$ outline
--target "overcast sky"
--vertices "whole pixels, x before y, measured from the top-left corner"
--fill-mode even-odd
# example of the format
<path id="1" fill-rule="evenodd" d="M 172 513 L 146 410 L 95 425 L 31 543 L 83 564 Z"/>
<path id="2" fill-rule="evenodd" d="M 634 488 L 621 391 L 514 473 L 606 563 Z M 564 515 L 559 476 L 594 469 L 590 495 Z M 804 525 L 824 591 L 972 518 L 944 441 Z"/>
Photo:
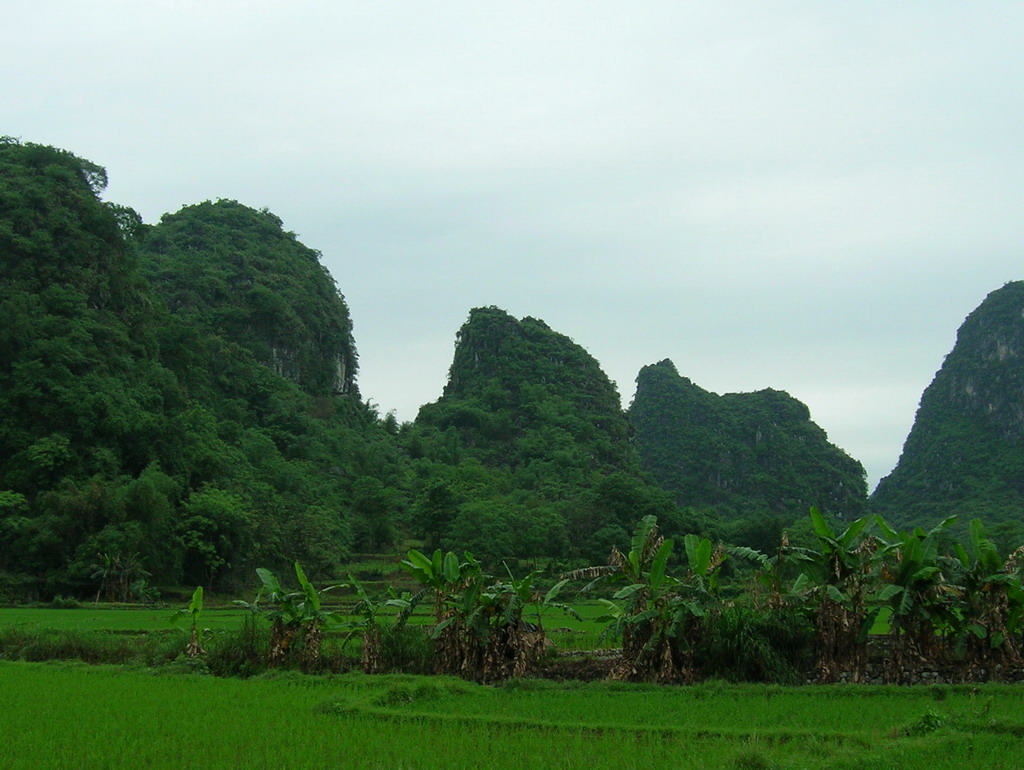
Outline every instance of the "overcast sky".
<path id="1" fill-rule="evenodd" d="M 205 199 L 230 198 L 275 212 L 303 243 L 321 252 L 353 314 L 363 396 L 405 421 L 442 392 L 457 330 L 473 306 L 496 305 L 519 317 L 533 315 L 586 348 L 616 383 L 628 407 L 639 368 L 667 357 L 693 382 L 716 393 L 782 388 L 806 403 L 831 440 L 865 464 L 871 487 L 896 464 L 920 397 L 954 342 L 959 323 L 993 289 L 1024 276 L 1024 4 L 1017 2 L 727 2 L 545 2 L 422 1 L 222 2 L 36 0 L 5 4 L 0 40 L 0 133 L 64 148 L 108 168 L 107 199 L 137 208 L 147 222 Z"/>

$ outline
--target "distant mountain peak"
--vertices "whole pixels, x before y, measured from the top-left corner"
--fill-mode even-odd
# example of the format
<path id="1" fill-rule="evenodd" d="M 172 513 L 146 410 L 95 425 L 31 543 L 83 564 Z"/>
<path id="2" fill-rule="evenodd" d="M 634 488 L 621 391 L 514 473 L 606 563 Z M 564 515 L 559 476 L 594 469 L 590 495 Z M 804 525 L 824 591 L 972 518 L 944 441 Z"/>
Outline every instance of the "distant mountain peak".
<path id="1" fill-rule="evenodd" d="M 175 213 L 163 216 L 159 224 L 146 229 L 142 242 L 143 268 L 172 311 L 185 314 L 213 332 L 250 350 L 257 360 L 316 395 L 355 393 L 357 359 L 348 308 L 316 251 L 301 244 L 292 233 L 283 230 L 281 219 L 267 210 L 256 210 L 230 199 L 187 206 Z"/>
<path id="2" fill-rule="evenodd" d="M 811 421 L 808 407 L 785 392 L 768 388 L 757 392 L 718 395 L 703 389 L 678 373 L 672 362 L 667 359 L 642 369 L 637 378 L 637 392 L 629 412 L 635 431 L 635 444 L 643 467 L 684 506 L 720 508 L 727 516 L 747 515 L 753 511 L 797 517 L 812 504 L 849 518 L 864 511 L 866 490 L 862 465 L 828 442 L 825 432 Z"/>
<path id="3" fill-rule="evenodd" d="M 954 347 L 922 395 L 915 420 L 895 470 L 881 481 L 872 497 L 873 507 L 899 523 L 927 524 L 953 514 L 1024 521 L 1024 321 L 1024 281 L 1014 281 L 992 292 L 961 324 Z"/>

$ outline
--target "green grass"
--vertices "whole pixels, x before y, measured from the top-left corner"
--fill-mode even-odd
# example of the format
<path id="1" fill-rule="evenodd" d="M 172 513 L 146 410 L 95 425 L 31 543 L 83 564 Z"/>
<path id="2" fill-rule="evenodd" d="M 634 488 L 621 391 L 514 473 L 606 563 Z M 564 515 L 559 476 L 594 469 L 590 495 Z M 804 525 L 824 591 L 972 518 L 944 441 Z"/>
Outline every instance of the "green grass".
<path id="1" fill-rule="evenodd" d="M 289 675 L 242 680 L 111 667 L 0 662 L 0 701 L 9 705 L 0 724 L 0 766 L 7 768 L 185 767 L 518 768 L 904 768 L 1017 767 L 1024 726 L 1024 691 L 1008 686 L 904 688 L 732 686 L 714 682 L 692 687 L 659 687 L 522 681 L 497 689 L 439 677 L 345 675 L 333 677 Z"/>
<path id="2" fill-rule="evenodd" d="M 24 608 L 0 608 L 0 628 L 42 628 L 64 630 L 91 631 L 95 630 L 128 632 L 161 631 L 173 628 L 170 619 L 179 608 L 117 607 L 119 608 L 86 606 L 75 609 Z M 202 626 L 214 629 L 234 629 L 239 627 L 247 611 L 238 608 L 204 609 L 202 616 Z M 184 627 L 183 619 L 178 625 Z"/>

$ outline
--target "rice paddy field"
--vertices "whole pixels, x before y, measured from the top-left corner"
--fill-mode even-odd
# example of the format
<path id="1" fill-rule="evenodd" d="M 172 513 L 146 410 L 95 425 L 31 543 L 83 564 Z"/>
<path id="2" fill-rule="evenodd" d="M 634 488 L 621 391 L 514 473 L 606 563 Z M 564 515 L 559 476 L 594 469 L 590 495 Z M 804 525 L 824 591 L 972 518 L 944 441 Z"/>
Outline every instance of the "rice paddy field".
<path id="1" fill-rule="evenodd" d="M 175 612 L 174 608 L 145 608 L 102 605 L 97 607 L 87 606 L 75 609 L 29 608 L 0 608 L 0 628 L 72 630 L 76 631 L 151 632 L 169 631 L 173 628 L 170 619 Z M 597 602 L 584 602 L 573 605 L 583 620 L 578 620 L 562 610 L 552 608 L 543 615 L 544 628 L 560 648 L 567 650 L 582 650 L 614 646 L 614 641 L 601 636 L 603 625 L 594 620 L 606 611 Z M 214 631 L 237 629 L 247 611 L 236 607 L 204 608 L 202 615 L 202 625 Z M 409 622 L 426 624 L 434 622 L 427 608 L 422 608 Z"/>
<path id="2" fill-rule="evenodd" d="M 151 667 L 0 660 L 0 768 L 179 768 L 183 767 L 312 768 L 826 768 L 1016 768 L 1024 766 L 1024 687 L 1007 685 L 903 687 L 735 685 L 712 681 L 684 687 L 521 679 L 491 688 L 445 677 L 346 674 L 313 676 L 281 671 L 245 679 L 214 677 L 184 660 Z M 75 610 L 0 609 L 0 628 L 52 628 L 141 635 L 168 629 L 169 610 L 90 608 Z M 203 612 L 211 627 L 236 628 L 242 614 L 234 609 Z M 586 620 L 579 636 L 592 634 Z"/>
<path id="3" fill-rule="evenodd" d="M 39 628 L 62 630 L 88 631 L 142 632 L 165 631 L 174 629 L 170 619 L 175 612 L 174 608 L 147 608 L 102 606 L 75 609 L 27 608 L 0 608 L 0 628 L 18 628 L 22 629 Z M 202 617 L 203 625 L 214 630 L 236 629 L 247 611 L 237 608 L 211 609 L 204 610 Z"/>
<path id="4" fill-rule="evenodd" d="M 712 683 L 681 688 L 520 681 L 513 686 L 485 687 L 443 677 L 341 675 L 322 678 L 292 674 L 246 679 L 221 679 L 163 669 L 143 670 L 81 664 L 0 662 L 0 695 L 5 715 L 0 724 L 0 766 L 7 768 L 199 767 L 296 768 L 634 768 L 647 767 L 738 768 L 1020 768 L 1020 742 L 1024 729 L 1024 699 L 1016 689 L 1004 686 L 969 688 L 902 688 L 730 686 Z"/>

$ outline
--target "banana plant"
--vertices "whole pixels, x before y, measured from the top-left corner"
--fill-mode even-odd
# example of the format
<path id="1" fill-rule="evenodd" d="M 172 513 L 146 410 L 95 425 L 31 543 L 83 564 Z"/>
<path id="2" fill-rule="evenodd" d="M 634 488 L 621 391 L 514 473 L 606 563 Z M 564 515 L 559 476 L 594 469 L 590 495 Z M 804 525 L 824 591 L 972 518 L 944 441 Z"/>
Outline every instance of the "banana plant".
<path id="1" fill-rule="evenodd" d="M 558 594 L 569 581 L 563 578 L 542 595 L 536 583 L 541 572 L 536 570 L 516 579 L 506 565 L 507 579 L 490 582 L 483 586 L 476 598 L 474 608 L 467 619 L 467 626 L 484 649 L 483 666 L 483 679 L 502 679 L 526 674 L 551 644 L 543 630 L 543 614 L 553 608 L 558 608 L 579 619 L 579 615 L 573 608 L 557 601 Z M 527 621 L 524 617 L 529 606 L 534 606 L 536 623 Z"/>
<path id="2" fill-rule="evenodd" d="M 356 632 L 362 635 L 362 668 L 365 673 L 372 674 L 384 672 L 385 662 L 382 653 L 382 642 L 379 617 L 386 608 L 396 608 L 400 609 L 398 623 L 402 625 L 413 605 L 410 594 L 406 592 L 400 595 L 393 587 L 388 587 L 388 598 L 382 601 L 373 599 L 359 580 L 349 573 L 349 582 L 356 594 L 358 600 L 352 609 L 353 614 L 359 616 L 359 620 L 347 622 L 349 633 L 346 637 L 346 643 Z"/>
<path id="3" fill-rule="evenodd" d="M 325 625 L 339 621 L 341 616 L 339 610 L 330 610 L 323 607 L 322 598 L 324 594 L 345 586 L 345 584 L 334 584 L 318 590 L 307 578 L 298 561 L 294 565 L 302 596 L 298 606 L 300 613 L 299 623 L 303 630 L 303 645 L 301 663 L 303 670 L 318 670 L 321 662 L 321 650 Z"/>
<path id="4" fill-rule="evenodd" d="M 611 678 L 640 681 L 685 681 L 693 678 L 692 655 L 701 620 L 707 612 L 715 586 L 717 569 L 724 558 L 723 549 L 715 549 L 710 541 L 690 534 L 683 539 L 690 566 L 686 581 L 668 575 L 668 564 L 674 549 L 674 541 L 659 536 L 655 517 L 649 515 L 639 522 L 632 537 L 630 550 L 624 554 L 614 547 L 608 565 L 570 573 L 569 577 L 594 577 L 586 591 L 599 582 L 608 580 L 627 583 L 609 599 L 601 599 L 606 611 L 601 620 L 608 624 L 604 632 L 622 640 L 622 654 L 611 674 Z"/>
<path id="5" fill-rule="evenodd" d="M 320 666 L 324 625 L 337 621 L 340 616 L 337 611 L 324 609 L 321 597 L 328 592 L 344 586 L 340 584 L 331 585 L 319 590 L 308 580 L 298 561 L 293 565 L 300 591 L 286 591 L 275 575 L 266 568 L 257 568 L 256 572 L 262 583 L 256 598 L 252 603 L 236 601 L 236 605 L 243 606 L 255 613 L 264 613 L 271 624 L 270 647 L 268 657 L 269 665 L 277 665 L 285 659 L 296 638 L 302 635 L 302 647 L 300 664 L 304 670 L 314 670 Z M 270 606 L 269 610 L 262 609 L 264 604 Z"/>
<path id="6" fill-rule="evenodd" d="M 527 672 L 548 644 L 542 628 L 542 613 L 555 606 L 574 614 L 574 610 L 556 600 L 568 580 L 559 581 L 542 595 L 537 586 L 538 571 L 517 579 L 506 566 L 508 579 L 498 580 L 486 574 L 477 560 L 468 551 L 461 559 L 451 552 L 443 554 L 438 548 L 430 558 L 415 550 L 410 550 L 401 567 L 435 597 L 435 623 L 431 632 L 435 642 L 435 670 L 481 681 L 488 681 L 522 675 Z M 537 607 L 537 624 L 527 622 L 523 616 L 531 604 Z"/>
<path id="7" fill-rule="evenodd" d="M 543 572 L 536 569 L 517 581 L 506 566 L 506 570 L 510 573 L 506 584 L 524 610 L 527 605 L 533 606 L 534 610 L 532 617 L 536 619 L 536 626 L 543 630 L 543 617 L 550 610 L 557 609 L 568 614 L 577 620 L 583 620 L 576 609 L 568 604 L 557 600 L 563 588 L 571 582 L 568 578 L 562 578 L 541 595 L 537 579 Z"/>
<path id="8" fill-rule="evenodd" d="M 206 654 L 203 645 L 203 632 L 200 623 L 203 606 L 203 588 L 200 584 L 194 591 L 189 606 L 180 610 L 172 616 L 171 620 L 174 624 L 186 616 L 190 622 L 189 638 L 185 652 L 188 657 L 193 658 Z"/>
<path id="9" fill-rule="evenodd" d="M 429 558 L 417 550 L 411 548 L 407 553 L 407 558 L 401 562 L 400 566 L 427 590 L 433 593 L 435 604 L 435 620 L 439 624 L 444 621 L 447 610 L 446 606 L 450 599 L 474 581 L 481 572 L 480 564 L 469 552 L 465 552 L 462 561 L 452 552 L 443 553 L 437 548 Z"/>
<path id="10" fill-rule="evenodd" d="M 439 673 L 451 673 L 470 678 L 478 678 L 482 665 L 482 657 L 473 638 L 472 630 L 468 627 L 485 579 L 481 566 L 471 554 L 466 551 L 462 560 L 452 552 L 443 553 L 437 548 L 430 558 L 415 549 L 410 549 L 400 566 L 424 587 L 425 591 L 433 594 L 435 623 L 430 634 L 435 641 L 435 670 Z"/>
<path id="11" fill-rule="evenodd" d="M 940 565 L 939 538 L 954 522 L 956 517 L 949 517 L 927 533 L 920 527 L 910 532 L 896 532 L 879 516 L 877 522 L 884 538 L 882 545 L 881 587 L 872 598 L 876 604 L 889 610 L 889 633 L 893 640 L 892 655 L 887 658 L 887 680 L 899 682 L 905 669 L 921 660 L 934 659 L 941 654 L 940 645 L 958 623 L 955 604 L 962 590 L 947 581 Z"/>
<path id="12" fill-rule="evenodd" d="M 980 520 L 974 518 L 969 525 L 970 552 L 960 543 L 955 544 L 955 558 L 953 565 L 957 572 L 956 581 L 961 589 L 961 601 L 956 614 L 958 622 L 955 632 L 958 652 L 972 664 L 978 666 L 994 662 L 1010 665 L 1019 664 L 1022 658 L 1020 636 L 1024 626 L 1024 587 L 1022 587 L 1020 563 L 1024 550 L 1018 549 L 1004 562 L 999 556 L 995 544 L 987 538 L 985 530 Z"/>
<path id="13" fill-rule="evenodd" d="M 816 507 L 810 510 L 811 524 L 818 542 L 818 549 L 810 551 L 800 563 L 800 574 L 793 586 L 793 593 L 801 597 L 815 619 L 818 677 L 821 682 L 836 682 L 841 672 L 849 671 L 854 681 L 860 681 L 866 669 L 866 636 L 875 618 L 869 600 L 876 578 L 878 542 L 875 538 L 863 534 L 875 520 L 872 516 L 853 521 L 843 532 L 835 532 Z"/>
<path id="14" fill-rule="evenodd" d="M 743 546 L 730 546 L 726 549 L 728 553 L 755 562 L 759 567 L 754 577 L 755 583 L 754 601 L 756 606 L 763 601 L 768 610 L 777 610 L 793 601 L 797 596 L 787 587 L 787 583 L 795 579 L 803 563 L 813 561 L 812 552 L 805 548 L 790 546 L 788 533 L 783 531 L 780 538 L 780 545 L 771 556 L 749 547 Z M 760 598 L 767 593 L 767 601 Z"/>

